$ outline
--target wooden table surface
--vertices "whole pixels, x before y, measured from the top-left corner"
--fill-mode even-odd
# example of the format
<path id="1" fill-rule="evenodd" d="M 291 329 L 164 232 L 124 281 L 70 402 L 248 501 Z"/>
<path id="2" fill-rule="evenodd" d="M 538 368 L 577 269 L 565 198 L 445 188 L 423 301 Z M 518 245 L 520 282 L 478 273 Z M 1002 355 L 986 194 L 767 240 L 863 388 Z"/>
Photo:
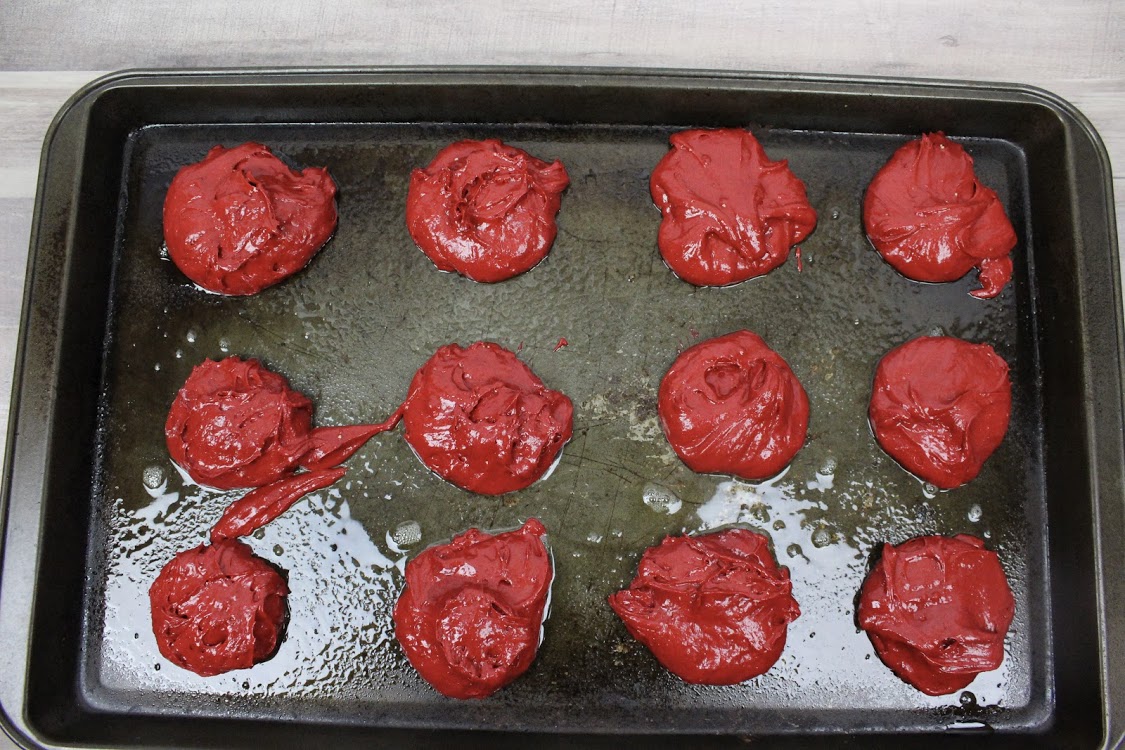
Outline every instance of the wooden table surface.
<path id="1" fill-rule="evenodd" d="M 1116 213 L 1119 225 L 1125 215 L 1125 4 L 1119 0 L 1003 0 L 994 2 L 948 0 L 942 4 L 885 0 L 791 0 L 687 2 L 680 0 L 557 0 L 550 5 L 493 0 L 457 4 L 435 0 L 337 0 L 323 5 L 299 0 L 232 2 L 221 0 L 77 3 L 66 0 L 4 0 L 0 7 L 0 451 L 4 443 L 24 275 L 40 151 L 46 128 L 63 102 L 83 84 L 107 72 L 125 68 L 261 66 L 408 65 L 539 65 L 654 67 L 904 76 L 1026 83 L 1053 91 L 1081 109 L 1101 134 L 1115 166 Z"/>

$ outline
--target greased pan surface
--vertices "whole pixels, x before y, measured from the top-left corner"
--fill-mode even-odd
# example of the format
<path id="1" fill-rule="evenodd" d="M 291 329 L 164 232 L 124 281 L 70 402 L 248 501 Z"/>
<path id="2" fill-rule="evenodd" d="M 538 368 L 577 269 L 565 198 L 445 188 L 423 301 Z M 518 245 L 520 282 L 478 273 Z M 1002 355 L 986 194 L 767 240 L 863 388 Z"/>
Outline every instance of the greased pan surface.
<path id="1" fill-rule="evenodd" d="M 1120 358 L 1115 247 L 1100 150 L 1072 112 L 1047 95 L 1016 89 L 917 83 L 653 74 L 445 72 L 401 73 L 138 75 L 96 85 L 63 115 L 45 154 L 13 448 L 0 627 L 29 646 L 2 698 L 10 718 L 41 743 L 210 745 L 378 740 L 448 741 L 467 729 L 577 735 L 772 735 L 795 742 L 840 733 L 916 732 L 922 744 L 949 730 L 980 734 L 979 744 L 1097 746 L 1116 673 L 1104 663 L 1116 609 L 1099 601 L 1099 575 L 1122 570 L 1113 550 L 1095 551 L 1108 514 L 1120 511 Z M 169 403 L 194 364 L 229 354 L 258 357 L 314 399 L 319 424 L 381 420 L 399 404 L 413 371 L 440 345 L 482 339 L 504 344 L 576 403 L 575 434 L 553 476 L 527 490 L 495 499 L 470 495 L 445 484 L 420 466 L 396 430 L 367 444 L 336 488 L 311 496 L 250 541 L 256 551 L 289 572 L 291 621 L 278 657 L 253 669 L 204 680 L 159 658 L 148 623 L 147 587 L 169 556 L 198 543 L 230 498 L 185 482 L 167 458 L 161 431 Z M 530 673 L 488 701 L 456 702 L 439 697 L 414 674 L 394 642 L 389 615 L 407 557 L 470 526 L 511 528 L 530 515 L 547 524 L 557 573 L 545 642 Z M 630 581 L 641 551 L 669 533 L 694 532 L 735 521 L 769 534 L 802 608 L 780 662 L 761 679 L 726 688 L 689 687 L 664 672 L 613 616 L 604 598 Z M 161 256 L 161 205 L 172 175 L 213 146 L 263 141 L 295 165 L 325 165 L 340 187 L 337 234 L 304 272 L 252 298 L 223 298 L 201 293 Z M 677 128 L 746 126 L 805 183 L 820 220 L 801 255 L 765 277 L 727 289 L 698 289 L 678 280 L 659 260 L 648 176 Z M 923 533 L 982 535 L 1000 555 L 1018 602 L 1004 666 L 950 697 L 927 698 L 892 676 L 854 625 L 854 597 L 878 547 Z M 405 232 L 404 203 L 410 173 L 452 140 L 494 137 L 566 165 L 571 177 L 552 254 L 533 271 L 503 284 L 483 285 L 436 271 Z M 656 391 L 661 375 L 684 346 L 741 328 L 754 330 L 787 359 L 811 396 L 810 439 L 786 474 L 765 486 L 694 474 L 675 458 L 656 424 Z M 972 299 L 973 277 L 948 285 L 918 285 L 897 275 L 870 247 L 862 232 L 860 201 L 869 179 L 901 143 L 928 130 L 944 130 L 970 150 L 982 181 L 997 191 L 1019 235 L 1014 280 L 996 300 Z M 934 497 L 879 450 L 867 427 L 866 408 L 875 363 L 893 345 L 936 330 L 992 344 L 1012 367 L 1014 414 L 1006 440 L 974 483 Z M 54 400 L 41 402 L 41 383 L 53 383 Z M 521 735 L 469 735 L 502 743 Z"/>

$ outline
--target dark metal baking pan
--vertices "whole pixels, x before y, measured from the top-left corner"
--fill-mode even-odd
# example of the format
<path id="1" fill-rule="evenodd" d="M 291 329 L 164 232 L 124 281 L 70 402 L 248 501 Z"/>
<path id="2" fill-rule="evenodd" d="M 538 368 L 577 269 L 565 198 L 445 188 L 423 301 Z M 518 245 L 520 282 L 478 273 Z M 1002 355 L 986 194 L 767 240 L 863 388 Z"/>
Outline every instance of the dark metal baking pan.
<path id="1" fill-rule="evenodd" d="M 731 745 L 747 738 L 802 746 L 852 737 L 868 746 L 947 745 L 951 731 L 987 747 L 1091 747 L 1118 742 L 1123 725 L 1122 374 L 1121 301 L 1107 157 L 1082 115 L 1050 94 L 1024 87 L 940 82 L 658 72 L 393 70 L 389 71 L 124 73 L 87 86 L 58 116 L 45 145 L 17 367 L 4 498 L 7 505 L 0 604 L 0 697 L 10 733 L 41 746 L 307 746 L 577 743 L 610 746 L 637 735 L 654 744 Z M 397 405 L 413 370 L 439 345 L 485 338 L 507 345 L 577 404 L 575 436 L 554 476 L 521 493 L 494 499 L 461 493 L 422 470 L 397 433 L 381 436 L 350 461 L 349 475 L 336 489 L 312 496 L 250 542 L 288 572 L 292 589 L 290 634 L 274 661 L 206 681 L 161 660 L 150 635 L 144 589 L 166 559 L 196 542 L 226 501 L 185 482 L 169 464 L 160 430 L 171 398 L 194 364 L 229 353 L 259 357 L 315 399 L 321 424 L 379 420 Z M 454 702 L 434 694 L 409 668 L 390 636 L 389 616 L 404 556 L 472 525 L 502 529 L 534 514 L 550 528 L 558 575 L 544 645 L 530 673 L 488 701 Z M 762 528 L 791 572 L 802 609 L 782 659 L 769 674 L 741 686 L 699 689 L 676 681 L 630 639 L 603 601 L 631 578 L 640 551 L 664 535 L 731 520 Z M 161 255 L 161 200 L 175 170 L 219 142 L 263 141 L 296 163 L 326 165 L 339 184 L 340 228 L 305 272 L 253 298 L 229 299 L 198 293 Z M 727 289 L 696 289 L 674 278 L 654 250 L 659 217 L 647 194 L 648 176 L 674 130 L 691 126 L 747 126 L 804 181 L 821 222 L 804 247 L 804 269 L 791 262 L 760 280 Z M 923 532 L 979 534 L 1000 553 L 1016 594 L 1017 612 L 1003 669 L 982 676 L 963 694 L 931 700 L 896 680 L 855 627 L 852 603 L 873 549 Z M 532 272 L 504 284 L 482 285 L 435 271 L 405 233 L 403 204 L 409 173 L 452 139 L 487 135 L 565 163 L 571 175 L 552 255 Z M 684 345 L 743 327 L 755 330 L 788 359 L 812 398 L 810 439 L 784 478 L 757 488 L 692 474 L 674 459 L 655 424 L 655 393 L 660 376 Z M 873 444 L 864 411 L 875 362 L 891 346 L 934 329 L 993 344 L 1012 366 L 1015 397 L 1011 431 L 980 477 L 962 489 L 931 497 Z M 1019 234 L 1014 282 L 994 301 L 969 298 L 974 280 L 923 286 L 900 278 L 869 249 L 861 229 L 860 204 L 866 183 L 899 144 L 934 129 L 965 143 L 983 180 L 998 192 Z M 396 528 L 417 521 L 423 540 L 409 549 L 395 542 Z"/>

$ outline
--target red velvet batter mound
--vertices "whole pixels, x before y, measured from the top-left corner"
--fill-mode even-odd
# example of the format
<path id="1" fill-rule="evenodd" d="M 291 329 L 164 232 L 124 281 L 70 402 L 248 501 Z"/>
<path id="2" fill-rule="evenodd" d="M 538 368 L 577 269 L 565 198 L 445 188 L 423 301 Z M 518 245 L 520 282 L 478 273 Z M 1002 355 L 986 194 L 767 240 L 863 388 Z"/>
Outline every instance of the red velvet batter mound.
<path id="1" fill-rule="evenodd" d="M 975 478 L 986 460 L 1001 443 L 1008 428 L 1011 406 L 1011 388 L 1007 364 L 988 344 L 974 344 L 952 337 L 922 337 L 906 343 L 890 351 L 877 366 L 869 412 L 870 421 L 876 438 L 883 449 L 911 473 L 943 489 L 955 488 Z"/>
<path id="2" fill-rule="evenodd" d="M 181 168 L 173 180 L 165 199 L 163 215 L 165 239 L 170 257 L 184 274 L 204 289 L 224 295 L 250 295 L 277 283 L 306 266 L 337 228 L 336 185 L 324 168 L 311 167 L 299 172 L 293 171 L 261 144 L 248 143 L 230 149 L 214 146 L 202 161 Z"/>
<path id="3" fill-rule="evenodd" d="M 864 200 L 864 222 L 867 234 L 877 251 L 899 272 L 910 279 L 926 282 L 948 282 L 961 278 L 973 268 L 978 268 L 982 288 L 969 293 L 978 298 L 996 297 L 1011 278 L 1013 265 L 1009 254 L 1018 239 L 995 193 L 980 183 L 974 172 L 972 159 L 962 148 L 939 132 L 926 135 L 901 147 L 871 181 Z"/>
<path id="4" fill-rule="evenodd" d="M 195 367 L 171 405 L 165 428 L 166 442 L 171 457 L 198 483 L 221 489 L 260 487 L 293 474 L 299 466 L 317 471 L 332 468 L 347 459 L 371 437 L 394 426 L 398 415 L 379 425 L 310 428 L 313 405 L 303 394 L 290 388 L 285 378 L 263 367 L 258 360 L 229 357 L 220 361 L 207 360 Z"/>
<path id="5" fill-rule="evenodd" d="M 408 563 L 405 570 L 406 586 L 394 608 L 395 635 L 411 664 L 428 683 L 445 696 L 456 698 L 484 698 L 515 680 L 531 666 L 538 648 L 553 571 L 549 555 L 541 539 L 547 531 L 537 519 L 529 519 L 519 530 L 491 536 L 474 528 L 454 538 L 450 543 L 429 548 Z"/>
<path id="6" fill-rule="evenodd" d="M 659 545 L 645 551 L 631 586 L 610 596 L 608 601 L 633 636 L 647 647 L 664 667 L 688 683 L 722 685 L 741 683 L 768 671 L 781 655 L 786 641 L 788 624 L 800 615 L 799 606 L 792 596 L 788 570 L 776 565 L 765 536 L 738 528 L 696 537 L 668 537 Z"/>
<path id="7" fill-rule="evenodd" d="M 257 487 L 270 483 L 295 470 L 301 457 L 308 451 L 312 404 L 303 394 L 290 388 L 285 378 L 268 370 L 257 361 L 229 357 L 219 362 L 206 360 L 193 370 L 173 402 L 165 427 L 166 441 L 171 457 L 199 483 L 222 489 Z"/>
<path id="8" fill-rule="evenodd" d="M 882 556 L 862 586 L 857 617 L 883 662 L 905 681 L 928 695 L 944 695 L 967 687 L 979 673 L 999 668 L 1004 658 L 1004 640 L 1014 614 L 1014 599 L 996 553 L 985 549 L 982 540 L 965 534 L 953 537 L 929 536 L 915 538 L 897 546 L 885 545 Z"/>
<path id="9" fill-rule="evenodd" d="M 698 286 L 725 286 L 765 274 L 785 262 L 791 247 L 805 240 L 816 226 L 816 214 L 808 202 L 804 184 L 790 171 L 786 161 L 771 162 L 754 136 L 742 129 L 680 131 L 670 137 L 672 148 L 652 172 L 650 187 L 653 200 L 663 215 L 657 242 L 666 264 L 682 279 Z"/>
<path id="10" fill-rule="evenodd" d="M 787 363 L 755 334 L 744 330 L 698 343 L 681 353 L 660 384 L 658 406 L 661 427 L 674 450 L 691 470 L 702 473 L 730 474 L 752 480 L 773 477 L 791 461 L 805 441 L 809 416 L 808 396 Z"/>
<path id="11" fill-rule="evenodd" d="M 211 676 L 237 669 L 247 668 L 272 657 L 282 637 L 287 613 L 286 599 L 289 592 L 285 579 L 273 565 L 251 553 L 250 548 L 236 540 L 225 540 L 183 552 L 175 556 L 162 570 L 149 590 L 153 631 L 161 654 L 175 664 L 203 676 Z"/>
<path id="12" fill-rule="evenodd" d="M 570 181 L 561 162 L 548 163 L 497 140 L 455 142 L 441 151 L 426 168 L 412 171 L 406 210 L 407 227 L 415 242 L 440 270 L 456 272 L 479 282 L 499 282 L 528 271 L 546 256 L 556 236 L 555 216 L 560 208 L 561 194 Z"/>
<path id="13" fill-rule="evenodd" d="M 465 349 L 453 343 L 438 350 L 415 374 L 402 408 L 405 438 L 425 465 L 446 480 L 466 490 L 481 494 L 496 495 L 523 489 L 536 481 L 550 468 L 572 432 L 573 403 L 562 393 L 550 389 L 513 353 L 491 342 L 477 342 Z"/>

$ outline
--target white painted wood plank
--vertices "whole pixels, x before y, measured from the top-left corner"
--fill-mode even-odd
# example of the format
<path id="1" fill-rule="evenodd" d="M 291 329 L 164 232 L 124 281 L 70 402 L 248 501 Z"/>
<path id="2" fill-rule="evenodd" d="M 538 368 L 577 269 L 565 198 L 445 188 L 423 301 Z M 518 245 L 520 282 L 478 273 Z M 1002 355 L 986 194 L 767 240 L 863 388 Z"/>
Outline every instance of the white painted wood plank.
<path id="1" fill-rule="evenodd" d="M 655 0 L 561 0 L 549 4 L 486 0 L 456 5 L 444 0 L 338 0 L 330 4 L 284 0 L 255 0 L 233 3 L 223 0 L 150 0 L 142 5 L 125 0 L 78 4 L 69 0 L 7 0 L 0 30 L 0 69 L 112 69 L 145 65 L 422 63 L 427 64 L 595 64 L 730 68 L 996 78 L 1018 74 L 1022 80 L 1111 77 L 1121 69 L 1125 12 L 1116 0 L 1056 0 L 1050 3 L 1024 0 L 948 0 L 942 4 L 885 0 L 768 0 L 764 2 Z"/>

